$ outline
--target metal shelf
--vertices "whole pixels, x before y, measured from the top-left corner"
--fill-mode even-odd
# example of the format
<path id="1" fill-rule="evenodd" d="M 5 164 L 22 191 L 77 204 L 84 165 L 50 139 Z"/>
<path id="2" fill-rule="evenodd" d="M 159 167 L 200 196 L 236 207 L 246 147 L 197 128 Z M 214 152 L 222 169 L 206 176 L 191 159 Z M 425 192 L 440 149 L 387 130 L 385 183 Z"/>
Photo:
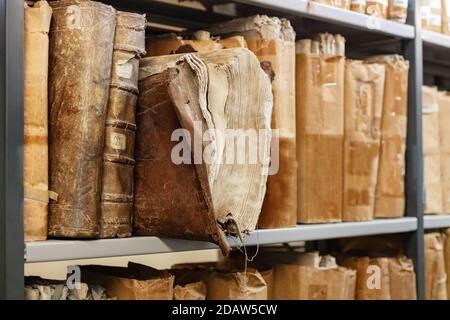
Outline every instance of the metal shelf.
<path id="1" fill-rule="evenodd" d="M 424 228 L 427 229 L 437 229 L 450 228 L 450 215 L 425 215 L 424 218 Z"/>
<path id="2" fill-rule="evenodd" d="M 134 237 L 121 239 L 83 240 L 51 240 L 40 242 L 32 242 L 26 243 L 25 254 L 26 263 L 110 257 L 140 255 L 211 249 L 218 248 L 214 244 L 203 242 L 174 239 L 164 239 L 156 237 Z M 368 235 L 411 232 L 417 230 L 417 219 L 408 217 L 397 219 L 383 219 L 364 222 L 354 222 L 331 224 L 299 225 L 294 228 L 260 230 L 255 232 L 245 240 L 245 245 L 250 246 L 303 241 L 321 240 Z M 238 241 L 233 237 L 229 243 L 234 247 L 238 246 Z"/>
<path id="3" fill-rule="evenodd" d="M 425 44 L 427 44 L 441 47 L 450 49 L 450 36 L 434 32 L 423 30 L 422 31 L 422 39 Z"/>
<path id="4" fill-rule="evenodd" d="M 302 16 L 317 20 L 329 22 L 335 24 L 346 26 L 361 30 L 384 34 L 402 38 L 413 39 L 415 35 L 415 28 L 411 25 L 404 24 L 358 13 L 319 3 L 303 0 L 233 0 L 236 2 L 262 7 L 299 16 Z"/>

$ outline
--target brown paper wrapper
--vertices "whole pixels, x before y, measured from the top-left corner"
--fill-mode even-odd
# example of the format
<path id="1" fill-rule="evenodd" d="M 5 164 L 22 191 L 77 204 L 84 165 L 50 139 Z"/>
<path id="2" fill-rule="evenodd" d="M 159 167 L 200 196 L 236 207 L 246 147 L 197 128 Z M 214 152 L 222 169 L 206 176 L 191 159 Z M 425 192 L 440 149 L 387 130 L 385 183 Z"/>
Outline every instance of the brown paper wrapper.
<path id="1" fill-rule="evenodd" d="M 226 273 L 218 272 L 214 272 L 206 279 L 207 289 L 207 300 L 267 300 L 268 296 L 267 285 L 262 275 L 256 269 L 248 269 L 247 271 Z"/>
<path id="2" fill-rule="evenodd" d="M 25 193 L 24 206 L 24 221 L 25 241 L 47 240 L 48 202 L 48 186 L 49 182 L 48 159 L 48 77 L 49 33 L 52 10 L 46 1 L 38 1 L 31 7 L 24 3 L 25 9 L 24 20 L 25 25 L 24 40 L 24 144 L 24 187 L 35 190 L 47 196 L 38 199 L 29 197 Z"/>
<path id="3" fill-rule="evenodd" d="M 441 92 L 438 99 L 439 111 L 440 148 L 441 168 L 442 185 L 443 197 L 443 212 L 446 214 L 450 214 L 450 125 L 449 127 L 450 119 L 450 93 L 446 92 Z"/>
<path id="4" fill-rule="evenodd" d="M 174 277 L 167 272 L 163 271 L 159 271 L 146 266 L 130 263 L 128 268 L 119 267 L 97 266 L 81 266 L 81 273 L 82 281 L 86 282 L 91 285 L 100 285 L 104 287 L 109 295 L 115 297 L 119 300 L 173 300 L 173 289 Z"/>
<path id="5" fill-rule="evenodd" d="M 422 110 L 423 132 L 424 166 L 425 203 L 424 210 L 425 214 L 443 214 L 443 197 L 442 180 L 441 163 L 440 140 L 440 116 L 438 99 L 439 95 L 435 87 L 428 87 L 424 86 L 422 90 L 423 98 Z"/>
<path id="6" fill-rule="evenodd" d="M 332 268 L 326 269 L 310 266 L 290 264 L 280 264 L 275 267 L 274 274 L 274 300 L 354 300 L 355 296 L 356 272 L 342 267 Z"/>
<path id="7" fill-rule="evenodd" d="M 340 56 L 329 57 L 313 54 L 297 54 L 296 68 L 297 86 L 297 135 L 298 139 L 297 158 L 299 163 L 298 176 L 298 223 L 315 223 L 338 222 L 342 220 L 343 158 L 344 109 L 344 73 L 345 59 Z"/>
<path id="8" fill-rule="evenodd" d="M 429 233 L 425 235 L 424 245 L 425 243 L 425 300 L 447 300 L 447 276 L 445 266 L 444 245 L 445 235 L 440 233 Z"/>
<path id="9" fill-rule="evenodd" d="M 389 264 L 389 260 L 385 258 L 353 257 L 349 257 L 339 262 L 345 267 L 353 269 L 357 271 L 356 292 L 356 300 L 391 300 L 390 289 Z M 380 278 L 378 279 L 377 274 L 378 270 Z"/>
<path id="10" fill-rule="evenodd" d="M 345 122 L 344 157 L 344 182 L 343 221 L 363 221 L 373 219 L 375 206 L 375 190 L 377 181 L 379 160 L 381 119 L 383 103 L 385 72 L 385 66 L 381 64 L 351 60 L 346 62 L 345 89 Z"/>
<path id="11" fill-rule="evenodd" d="M 376 56 L 367 60 L 374 62 L 383 63 L 386 68 L 383 105 L 381 128 L 381 144 L 376 191 L 375 210 L 375 218 L 393 218 L 403 216 L 405 211 L 404 185 L 405 165 L 406 136 L 407 128 L 407 97 L 409 64 L 402 57 L 394 55 L 388 55 L 384 56 Z"/>

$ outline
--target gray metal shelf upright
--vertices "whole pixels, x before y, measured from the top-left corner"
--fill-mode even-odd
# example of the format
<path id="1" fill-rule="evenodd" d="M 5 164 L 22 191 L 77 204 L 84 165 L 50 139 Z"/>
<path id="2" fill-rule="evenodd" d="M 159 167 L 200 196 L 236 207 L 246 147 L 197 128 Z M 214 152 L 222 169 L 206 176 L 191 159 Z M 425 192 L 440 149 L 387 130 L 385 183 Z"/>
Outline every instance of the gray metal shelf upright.
<path id="1" fill-rule="evenodd" d="M 343 32 L 350 42 L 349 47 L 356 46 L 360 42 L 376 48 L 382 43 L 388 48 L 394 43 L 410 62 L 407 153 L 406 182 L 406 217 L 399 219 L 387 219 L 358 223 L 327 224 L 321 225 L 300 225 L 293 229 L 261 230 L 256 232 L 246 240 L 246 245 L 281 243 L 330 239 L 377 234 L 404 233 L 408 235 L 407 247 L 409 256 L 414 260 L 417 276 L 418 297 L 424 299 L 424 265 L 423 242 L 424 224 L 423 213 L 423 176 L 421 110 L 421 93 L 423 65 L 422 60 L 422 44 L 419 15 L 414 1 L 410 1 L 408 21 L 406 25 L 379 19 L 304 0 L 235 0 L 238 12 L 246 15 L 265 12 L 291 19 L 297 31 L 312 32 L 318 31 Z M 208 243 L 151 237 L 83 241 L 55 240 L 27 243 L 24 247 L 22 217 L 23 190 L 22 181 L 23 110 L 23 0 L 0 0 L 0 72 L 1 82 L 0 97 L 1 101 L 0 120 L 2 129 L 0 135 L 0 299 L 23 299 L 24 263 L 157 253 L 207 249 L 216 247 Z M 121 9 L 126 9 L 147 13 L 148 19 L 160 24 L 170 23 L 180 28 L 197 28 L 204 24 L 232 18 L 228 12 L 205 12 L 150 0 L 103 0 Z M 162 32 L 156 28 L 153 32 Z"/>

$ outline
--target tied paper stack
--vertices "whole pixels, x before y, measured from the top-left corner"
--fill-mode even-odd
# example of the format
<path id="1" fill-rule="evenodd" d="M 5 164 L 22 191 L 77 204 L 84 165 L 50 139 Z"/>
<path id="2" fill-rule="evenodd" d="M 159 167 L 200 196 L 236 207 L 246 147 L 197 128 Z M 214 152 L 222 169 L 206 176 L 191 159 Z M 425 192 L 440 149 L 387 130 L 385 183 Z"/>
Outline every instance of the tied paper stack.
<path id="1" fill-rule="evenodd" d="M 409 63 L 400 56 L 396 55 L 386 55 L 368 58 L 367 61 L 384 64 L 386 69 L 385 78 L 383 106 L 381 125 L 381 143 L 379 156 L 378 173 L 375 197 L 375 207 L 374 218 L 394 218 L 403 216 L 405 211 L 405 198 L 404 191 L 406 138 L 407 130 L 407 101 L 408 81 Z"/>
<path id="2" fill-rule="evenodd" d="M 258 228 L 273 228 L 292 227 L 296 225 L 297 209 L 297 176 L 295 106 L 295 33 L 288 20 L 261 15 L 237 19 L 213 26 L 208 28 L 212 35 L 219 35 L 223 37 L 240 35 L 244 37 L 248 47 L 257 57 L 266 70 L 272 74 L 273 105 L 272 122 L 271 128 L 278 130 L 278 137 L 274 135 L 272 145 L 279 145 L 279 151 L 272 150 L 271 164 L 273 171 L 268 177 L 266 197 L 258 224 Z"/>
<path id="3" fill-rule="evenodd" d="M 51 8 L 46 1 L 37 1 L 32 8 L 24 2 L 25 9 L 24 20 L 25 24 L 24 43 L 24 168 L 24 221 L 25 241 L 46 240 L 47 236 L 49 194 L 48 189 L 48 92 L 48 73 L 49 31 L 52 12 Z"/>
<path id="4" fill-rule="evenodd" d="M 133 13 L 119 12 L 117 14 L 117 22 L 114 43 L 114 51 L 112 61 L 112 70 L 109 97 L 106 115 L 105 142 L 103 157 L 101 211 L 99 222 L 99 234 L 100 238 L 122 237 L 131 236 L 132 230 L 131 220 L 133 208 L 134 158 L 135 130 L 136 132 L 135 115 L 138 92 L 138 77 L 140 57 L 145 54 L 145 16 Z"/>
<path id="5" fill-rule="evenodd" d="M 116 22 L 116 12 L 114 8 L 94 1 L 76 0 L 51 1 L 53 12 L 50 34 L 49 100 L 50 106 L 49 150 L 50 162 L 50 189 L 58 194 L 58 201 L 50 201 L 49 220 L 49 236 L 59 237 L 90 238 L 97 236 L 102 182 L 102 173 L 106 110 L 108 102 L 114 34 Z"/>
<path id="6" fill-rule="evenodd" d="M 450 124 L 450 92 L 440 92 L 438 97 L 439 111 L 440 148 L 441 168 L 443 199 L 443 212 L 446 214 L 450 214 Z"/>
<path id="7" fill-rule="evenodd" d="M 298 172 L 298 222 L 303 223 L 314 223 L 337 222 L 342 220 L 343 156 L 344 114 L 344 91 L 345 39 L 339 35 L 321 34 L 314 40 L 307 39 L 297 42 L 296 69 L 297 104 L 297 135 L 298 139 L 297 158 L 299 163 Z"/>
<path id="8" fill-rule="evenodd" d="M 139 88 L 140 94 L 137 115 L 138 132 L 136 138 L 136 178 L 134 212 L 134 232 L 139 235 L 150 235 L 211 241 L 219 244 L 224 254 L 228 254 L 229 248 L 225 235 L 232 235 L 240 238 L 254 230 L 260 213 L 263 199 L 265 194 L 271 137 L 270 124 L 272 101 L 270 79 L 264 72 L 254 54 L 243 48 L 221 50 L 203 54 L 191 54 L 169 55 L 144 59 L 141 64 Z M 259 160 L 252 164 L 248 145 L 244 152 L 246 161 L 239 163 L 230 148 L 235 148 L 234 144 L 227 143 L 221 133 L 229 130 L 256 130 L 259 134 L 256 148 Z M 201 156 L 210 153 L 206 158 Z M 177 138 L 173 139 L 174 132 Z"/>
<path id="9" fill-rule="evenodd" d="M 385 65 L 380 63 L 371 63 L 355 60 L 346 60 L 345 79 L 344 154 L 344 180 L 343 221 L 362 221 L 374 219 L 375 194 L 378 172 L 379 153 L 381 138 L 381 120 L 383 105 L 384 84 L 385 76 Z"/>

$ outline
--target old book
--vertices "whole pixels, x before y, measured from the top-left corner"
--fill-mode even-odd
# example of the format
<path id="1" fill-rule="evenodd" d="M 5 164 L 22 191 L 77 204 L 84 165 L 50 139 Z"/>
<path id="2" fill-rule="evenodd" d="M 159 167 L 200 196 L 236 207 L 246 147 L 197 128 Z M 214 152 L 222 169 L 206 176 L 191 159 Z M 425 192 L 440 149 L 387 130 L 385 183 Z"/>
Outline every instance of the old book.
<path id="1" fill-rule="evenodd" d="M 388 7 L 387 18 L 390 20 L 396 21 L 402 23 L 406 23 L 407 16 L 408 12 L 408 0 L 388 0 Z"/>
<path id="2" fill-rule="evenodd" d="M 136 106 L 138 91 L 139 58 L 145 54 L 145 15 L 118 11 L 114 42 L 114 49 L 112 61 L 112 70 L 109 97 L 106 115 L 105 142 L 103 156 L 101 209 L 99 220 L 99 236 L 103 238 L 131 236 L 132 230 L 131 222 L 133 206 L 134 162 L 134 149 L 136 125 L 135 120 Z"/>
<path id="3" fill-rule="evenodd" d="M 445 235 L 437 232 L 435 233 L 431 233 L 425 234 L 424 244 L 425 248 L 425 300 L 447 300 L 447 277 L 445 265 L 444 245 Z"/>
<path id="4" fill-rule="evenodd" d="M 143 59 L 141 64 L 139 108 L 137 114 L 137 124 L 139 128 L 136 139 L 136 179 L 134 211 L 134 231 L 140 235 L 157 235 L 218 242 L 224 253 L 228 253 L 228 245 L 224 233 L 242 238 L 256 227 L 265 192 L 270 143 L 270 120 L 272 104 L 270 81 L 251 52 L 243 48 L 216 51 L 205 54 L 170 55 Z M 234 139 L 225 139 L 225 134 L 245 132 L 255 133 L 249 139 L 248 147 L 235 151 Z"/>
<path id="5" fill-rule="evenodd" d="M 240 47 L 247 47 L 245 40 L 242 36 L 232 36 L 224 39 L 216 38 L 212 38 L 208 31 L 199 30 L 195 32 L 188 38 L 185 36 L 179 36 L 173 33 L 161 35 L 156 37 L 150 38 L 146 41 L 146 45 L 147 57 L 173 54 L 180 53 L 191 53 L 193 52 L 206 53 L 218 50 Z"/>
<path id="6" fill-rule="evenodd" d="M 365 13 L 368 15 L 386 19 L 388 16 L 388 0 L 366 0 L 366 4 Z"/>
<path id="7" fill-rule="evenodd" d="M 206 278 L 207 292 L 207 300 L 267 300 L 267 285 L 262 275 L 256 269 L 249 268 L 248 270 L 237 272 L 214 272 Z"/>
<path id="8" fill-rule="evenodd" d="M 133 263 L 126 267 L 116 267 L 93 265 L 81 266 L 81 274 L 82 280 L 90 285 L 100 285 L 105 288 L 108 294 L 115 297 L 119 300 L 173 300 L 173 291 L 174 277 L 165 271 L 161 271 L 142 265 Z"/>
<path id="9" fill-rule="evenodd" d="M 278 145 L 278 153 L 272 148 L 271 172 L 268 178 L 266 196 L 258 224 L 259 228 L 272 228 L 291 227 L 296 225 L 297 217 L 297 176 L 295 106 L 295 33 L 288 20 L 262 15 L 237 19 L 207 28 L 214 35 L 239 35 L 244 36 L 248 47 L 258 58 L 261 63 L 269 63 L 274 74 L 272 86 L 274 100 L 272 118 L 272 128 L 277 130 L 274 136 L 273 145 Z"/>
<path id="10" fill-rule="evenodd" d="M 384 56 L 377 56 L 369 58 L 368 61 L 372 62 L 383 63 L 386 69 L 384 91 L 383 107 L 381 125 L 381 141 L 375 199 L 375 218 L 393 218 L 403 216 L 405 211 L 405 198 L 404 193 L 406 136 L 407 130 L 407 102 L 408 80 L 409 63 L 400 56 L 396 55 L 388 55 Z"/>
<path id="11" fill-rule="evenodd" d="M 53 16 L 50 32 L 49 98 L 50 104 L 49 133 L 50 189 L 58 194 L 58 201 L 50 201 L 49 220 L 49 235 L 55 237 L 92 238 L 98 234 L 97 218 L 100 210 L 102 159 L 104 143 L 106 109 L 108 100 L 116 14 L 112 7 L 93 1 L 64 0 L 52 2 Z"/>
<path id="12" fill-rule="evenodd" d="M 391 300 L 417 300 L 416 277 L 412 260 L 405 257 L 396 257 L 394 258 L 389 258 L 389 266 L 390 292 Z"/>
<path id="13" fill-rule="evenodd" d="M 356 271 L 345 268 L 337 265 L 335 259 L 330 256 L 319 256 L 319 252 L 308 252 L 297 257 L 297 261 L 287 264 L 285 263 L 276 265 L 274 271 L 274 285 L 273 300 L 355 300 L 356 275 Z"/>
<path id="14" fill-rule="evenodd" d="M 49 32 L 52 10 L 47 1 L 38 1 L 32 6 L 28 6 L 25 2 L 24 21 L 24 113 L 24 162 L 23 166 L 24 182 L 24 235 L 25 241 L 47 240 L 49 195 L 48 188 L 48 73 Z"/>
<path id="15" fill-rule="evenodd" d="M 438 97 L 439 113 L 439 121 L 440 150 L 441 178 L 442 184 L 443 200 L 443 213 L 450 214 L 450 125 L 449 127 L 450 119 L 450 92 L 440 92 Z"/>
<path id="16" fill-rule="evenodd" d="M 346 61 L 345 82 L 344 153 L 344 180 L 343 221 L 362 221 L 374 219 L 375 191 L 377 181 L 380 144 L 381 117 L 382 113 L 385 75 L 385 64 L 373 63 L 367 63 L 355 60 Z"/>
<path id="17" fill-rule="evenodd" d="M 420 11 L 421 23 L 423 29 L 431 31 L 440 33 L 442 28 L 442 17 L 441 13 L 442 9 L 442 5 L 441 0 L 420 0 L 419 3 L 420 7 Z"/>
<path id="18" fill-rule="evenodd" d="M 302 40 L 297 43 L 296 67 L 297 105 L 297 135 L 298 139 L 297 158 L 299 164 L 298 171 L 298 223 L 315 223 L 338 222 L 342 220 L 343 158 L 344 111 L 344 73 L 345 61 L 343 49 L 339 49 L 332 45 L 333 50 L 327 52 L 325 44 L 320 52 L 312 54 L 311 40 Z M 345 40 L 333 37 L 338 43 Z"/>
<path id="19" fill-rule="evenodd" d="M 338 261 L 344 266 L 356 270 L 357 275 L 356 286 L 356 300 L 391 300 L 390 290 L 389 263 L 388 258 L 351 257 Z"/>
<path id="20" fill-rule="evenodd" d="M 437 88 L 424 86 L 422 89 L 422 97 L 423 101 L 422 105 L 423 137 L 424 171 L 424 185 L 425 189 L 424 214 L 443 214 L 443 198 L 440 144 L 440 120 L 438 94 Z"/>

